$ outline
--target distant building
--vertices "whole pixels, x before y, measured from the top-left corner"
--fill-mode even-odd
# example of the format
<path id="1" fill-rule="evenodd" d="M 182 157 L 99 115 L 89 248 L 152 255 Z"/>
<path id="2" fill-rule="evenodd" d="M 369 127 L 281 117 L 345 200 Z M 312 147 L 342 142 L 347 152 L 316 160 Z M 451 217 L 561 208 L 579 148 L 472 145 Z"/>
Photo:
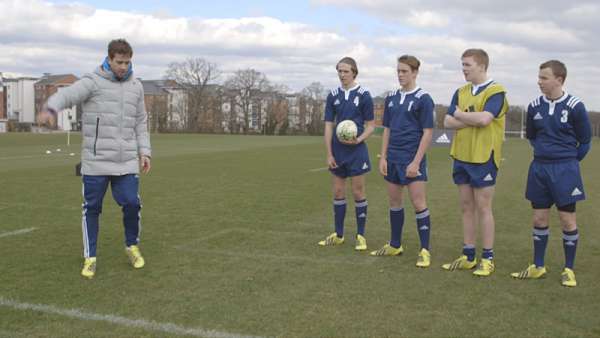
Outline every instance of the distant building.
<path id="1" fill-rule="evenodd" d="M 64 74 L 54 75 L 46 73 L 39 81 L 35 82 L 34 88 L 35 92 L 35 110 L 36 114 L 32 122 L 35 121 L 35 118 L 42 110 L 49 97 L 55 93 L 61 88 L 69 86 L 79 79 L 74 74 Z M 57 119 L 57 128 L 63 130 L 77 129 L 72 126 L 80 120 L 80 112 L 78 116 L 76 105 L 59 112 Z"/>
<path id="2" fill-rule="evenodd" d="M 173 80 L 140 80 L 144 89 L 144 97 L 145 107 L 148 114 L 148 124 L 152 132 L 169 130 L 172 131 L 183 130 L 185 126 L 185 119 L 187 108 L 187 91 Z"/>
<path id="3" fill-rule="evenodd" d="M 2 72 L 0 72 L 0 120 L 5 120 L 7 119 L 6 98 L 6 93 L 7 93 L 3 80 Z"/>
<path id="4" fill-rule="evenodd" d="M 385 98 L 381 97 L 378 96 L 373 98 L 374 111 L 374 115 L 375 125 L 378 126 L 382 126 L 383 122 L 384 104 Z"/>
<path id="5" fill-rule="evenodd" d="M 1 71 L 0 73 L 0 133 L 6 133 L 8 128 L 7 123 L 6 98 L 6 94 L 7 92 L 3 82 L 3 77 Z"/>
<path id="6" fill-rule="evenodd" d="M 20 77 L 18 78 L 3 78 L 4 87 L 5 109 L 7 119 L 22 123 L 35 123 L 34 85 L 38 78 L 28 77 Z"/>

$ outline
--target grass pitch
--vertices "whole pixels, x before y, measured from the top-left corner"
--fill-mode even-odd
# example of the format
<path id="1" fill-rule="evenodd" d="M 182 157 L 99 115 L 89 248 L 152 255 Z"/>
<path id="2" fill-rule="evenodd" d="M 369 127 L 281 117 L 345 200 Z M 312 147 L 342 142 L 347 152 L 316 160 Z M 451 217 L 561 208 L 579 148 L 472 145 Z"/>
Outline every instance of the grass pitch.
<path id="1" fill-rule="evenodd" d="M 403 236 L 404 254 L 399 257 L 373 257 L 353 251 L 355 220 L 352 201 L 346 215 L 346 242 L 342 247 L 322 248 L 315 244 L 332 231 L 331 181 L 326 169 L 322 137 L 280 137 L 197 135 L 153 135 L 152 172 L 141 180 L 143 229 L 141 247 L 148 265 L 137 272 L 130 267 L 124 252 L 120 210 L 107 192 L 100 226 L 97 277 L 92 280 L 81 279 L 81 178 L 74 176 L 74 165 L 78 162 L 80 138 L 75 134 L 73 147 L 64 146 L 66 135 L 0 134 L 0 337 L 160 337 L 189 336 L 374 337 L 600 337 L 600 297 L 598 260 L 600 231 L 595 207 L 600 199 L 600 142 L 596 141 L 582 166 L 587 201 L 578 204 L 577 213 L 581 236 L 575 265 L 579 286 L 570 290 L 560 286 L 560 274 L 564 261 L 558 216 L 553 210 L 546 262 L 549 272 L 547 279 L 532 281 L 513 281 L 508 273 L 525 268 L 532 259 L 531 209 L 523 194 L 531 152 L 528 142 L 511 138 L 505 143 L 504 162 L 499 174 L 494 207 L 496 222 L 496 272 L 491 278 L 479 279 L 466 272 L 444 272 L 439 266 L 458 257 L 463 243 L 457 189 L 452 183 L 448 148 L 432 148 L 429 152 L 428 202 L 432 217 L 432 267 L 424 270 L 414 267 L 419 244 L 412 207 L 405 198 L 406 218 Z M 369 209 L 366 237 L 371 251 L 388 241 L 389 231 L 387 198 L 384 179 L 374 170 L 366 177 Z M 375 166 L 381 139 L 369 139 L 371 161 Z M 13 232 L 33 228 L 30 232 Z"/>

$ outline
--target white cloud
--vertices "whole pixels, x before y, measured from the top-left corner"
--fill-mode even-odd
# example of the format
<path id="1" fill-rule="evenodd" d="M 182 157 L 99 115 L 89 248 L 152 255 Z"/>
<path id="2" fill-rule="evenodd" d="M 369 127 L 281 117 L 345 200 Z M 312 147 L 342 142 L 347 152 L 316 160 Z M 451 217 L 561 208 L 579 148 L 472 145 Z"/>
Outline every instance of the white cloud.
<path id="1" fill-rule="evenodd" d="M 416 27 L 425 28 L 431 27 L 438 28 L 446 27 L 449 23 L 449 19 L 439 13 L 431 11 L 421 11 L 411 10 L 410 15 L 407 19 L 407 22 L 411 25 Z"/>
<path id="2" fill-rule="evenodd" d="M 478 47 L 486 49 L 491 57 L 490 75 L 508 87 L 512 103 L 525 104 L 538 93 L 536 81 L 539 64 L 550 59 L 559 59 L 566 63 L 569 70 L 567 88 L 584 99 L 588 106 L 600 111 L 600 98 L 595 94 L 596 80 L 600 71 L 600 65 L 597 61 L 600 56 L 600 25 L 596 24 L 600 12 L 600 2 L 593 0 L 580 0 L 575 3 L 555 0 L 539 1 L 508 0 L 502 1 L 442 0 L 311 0 L 313 5 L 329 6 L 347 10 L 352 8 L 359 12 L 366 12 L 400 28 L 412 27 L 418 31 L 394 36 L 388 35 L 379 37 L 372 48 L 377 51 L 387 51 L 390 59 L 392 54 L 409 53 L 421 58 L 425 68 L 421 72 L 421 82 L 445 102 L 449 100 L 443 98 L 456 87 L 460 74 L 459 56 L 465 48 Z M 435 69 L 434 82 L 428 82 L 427 68 L 430 64 Z"/>
<path id="3" fill-rule="evenodd" d="M 314 81 L 320 81 L 327 87 L 338 86 L 334 65 L 343 56 L 352 56 L 357 60 L 360 71 L 359 81 L 375 94 L 380 94 L 397 86 L 395 59 L 402 54 L 413 54 L 423 61 L 418 82 L 432 94 L 436 102 L 448 103 L 455 88 L 463 83 L 460 65 L 460 55 L 466 48 L 479 47 L 486 49 L 491 57 L 490 75 L 508 87 L 511 103 L 524 105 L 539 93 L 536 86 L 537 68 L 541 62 L 554 58 L 564 61 L 569 69 L 567 88 L 584 99 L 588 106 L 600 111 L 600 99 L 595 92 L 595 81 L 600 75 L 599 27 L 595 22 L 600 14 L 600 4 L 589 0 L 582 0 L 572 5 L 553 0 L 544 2 L 544 8 L 522 0 L 507 0 L 503 2 L 460 0 L 313 0 L 313 4 L 339 7 L 346 10 L 354 8 L 362 15 L 370 15 L 383 19 L 386 31 L 370 32 L 355 21 L 349 21 L 347 30 L 333 31 L 300 22 L 291 22 L 272 17 L 220 18 L 175 17 L 162 14 L 151 14 L 98 9 L 80 4 L 58 5 L 40 0 L 0 0 L 0 6 L 5 14 L 0 29 L 0 71 L 39 76 L 43 72 L 83 74 L 95 68 L 104 58 L 108 41 L 122 36 L 134 46 L 134 67 L 136 75 L 148 79 L 162 77 L 168 63 L 191 57 L 201 57 L 218 64 L 225 73 L 221 79 L 238 69 L 253 68 L 266 74 L 270 80 L 287 85 L 296 91 Z M 332 20 L 344 22 L 343 11 L 331 11 Z"/>
<path id="4" fill-rule="evenodd" d="M 286 22 L 270 17 L 208 19 L 160 16 L 136 13 L 103 10 L 80 5 L 60 6 L 37 0 L 13 0 L 2 2 L 2 7 L 7 10 L 6 19 L 0 27 L 0 47 L 3 51 L 0 61 L 0 70 L 17 67 L 26 72 L 72 72 L 80 74 L 92 70 L 104 57 L 107 42 L 115 38 L 124 37 L 134 46 L 134 61 L 137 76 L 161 78 L 168 63 L 182 60 L 187 57 L 203 57 L 218 64 L 228 73 L 240 68 L 251 67 L 266 73 L 269 77 L 291 82 L 298 89 L 314 80 L 302 84 L 285 76 L 287 71 L 301 72 L 300 66 L 306 67 L 308 74 L 304 78 L 317 74 L 321 75 L 323 64 L 334 65 L 342 53 L 359 57 L 370 54 L 369 48 L 361 43 L 351 45 L 345 37 L 333 32 L 321 31 L 302 23 Z"/>

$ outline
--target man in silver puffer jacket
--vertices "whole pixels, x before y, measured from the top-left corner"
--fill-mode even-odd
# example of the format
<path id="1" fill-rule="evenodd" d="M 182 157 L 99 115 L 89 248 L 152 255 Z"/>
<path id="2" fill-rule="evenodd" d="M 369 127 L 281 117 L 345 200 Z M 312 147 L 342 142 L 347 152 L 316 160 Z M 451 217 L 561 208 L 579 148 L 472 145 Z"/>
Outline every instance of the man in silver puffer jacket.
<path id="1" fill-rule="evenodd" d="M 150 163 L 151 151 L 144 100 L 143 85 L 133 76 L 131 60 L 133 52 L 128 42 L 122 39 L 110 41 L 108 48 L 108 55 L 102 64 L 93 73 L 84 75 L 81 79 L 70 86 L 60 90 L 48 100 L 46 119 L 56 116 L 56 112 L 77 104 L 82 104 L 82 155 L 83 195 L 84 199 L 82 224 L 84 251 L 84 265 L 81 273 L 84 277 L 93 278 L 96 270 L 96 251 L 99 222 L 103 199 L 110 182 L 113 198 L 122 207 L 125 232 L 126 252 L 134 268 L 142 268 L 145 263 L 138 246 L 141 227 L 140 220 L 141 201 L 138 193 L 140 165 L 143 173 L 148 173 L 151 167 Z"/>

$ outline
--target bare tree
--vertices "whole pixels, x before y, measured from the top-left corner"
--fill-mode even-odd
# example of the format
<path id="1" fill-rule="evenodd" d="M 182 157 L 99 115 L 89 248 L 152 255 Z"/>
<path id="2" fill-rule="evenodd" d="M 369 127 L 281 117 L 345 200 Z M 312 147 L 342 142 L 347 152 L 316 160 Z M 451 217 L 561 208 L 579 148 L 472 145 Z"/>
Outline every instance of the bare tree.
<path id="1" fill-rule="evenodd" d="M 231 100 L 243 115 L 243 131 L 246 135 L 251 126 L 250 123 L 253 114 L 256 118 L 259 122 L 261 111 L 260 107 L 262 99 L 261 93 L 271 89 L 269 82 L 264 74 L 253 69 L 245 69 L 243 70 L 238 70 L 225 82 L 225 86 L 231 95 L 234 95 L 235 99 Z M 231 108 L 232 114 L 236 114 L 236 109 Z"/>
<path id="2" fill-rule="evenodd" d="M 188 99 L 187 112 L 185 115 L 185 128 L 189 131 L 198 131 L 203 130 L 203 122 L 205 119 L 202 114 L 205 110 L 204 104 L 206 100 L 207 89 L 209 85 L 217 79 L 221 73 L 217 65 L 202 58 L 189 58 L 182 62 L 174 62 L 169 64 L 165 76 L 169 79 L 174 80 L 180 85 L 187 89 L 188 93 Z"/>
<path id="3" fill-rule="evenodd" d="M 319 82 L 313 82 L 302 90 L 302 95 L 307 98 L 309 122 L 308 125 L 308 132 L 313 135 L 322 134 L 324 130 L 323 114 L 326 95 L 326 91 L 323 85 Z"/>
<path id="4" fill-rule="evenodd" d="M 168 129 L 167 124 L 169 116 L 168 115 L 168 104 L 166 101 L 166 97 L 163 97 L 155 95 L 147 95 L 146 98 L 146 107 L 149 112 L 150 128 L 151 132 L 166 132 Z"/>

